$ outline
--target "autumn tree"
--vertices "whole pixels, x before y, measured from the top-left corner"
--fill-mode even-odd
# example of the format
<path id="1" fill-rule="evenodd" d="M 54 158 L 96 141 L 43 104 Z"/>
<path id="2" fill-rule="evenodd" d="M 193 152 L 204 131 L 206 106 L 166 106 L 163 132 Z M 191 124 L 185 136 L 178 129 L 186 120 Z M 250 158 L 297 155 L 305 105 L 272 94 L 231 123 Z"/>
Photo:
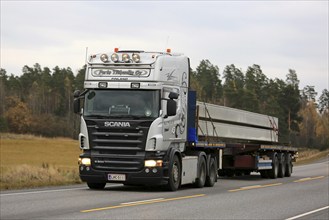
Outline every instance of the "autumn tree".
<path id="1" fill-rule="evenodd" d="M 6 100 L 8 108 L 4 115 L 8 123 L 9 131 L 19 133 L 27 133 L 29 132 L 29 128 L 32 122 L 31 114 L 30 110 L 25 103 L 21 101 L 18 97 L 13 96 L 9 96 Z"/>

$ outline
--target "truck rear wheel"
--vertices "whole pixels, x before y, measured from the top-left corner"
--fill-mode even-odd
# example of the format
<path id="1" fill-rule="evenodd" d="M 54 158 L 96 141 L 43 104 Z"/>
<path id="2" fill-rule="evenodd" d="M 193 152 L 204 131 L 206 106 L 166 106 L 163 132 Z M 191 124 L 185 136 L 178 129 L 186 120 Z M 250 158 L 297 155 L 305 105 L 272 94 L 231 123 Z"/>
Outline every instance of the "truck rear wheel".
<path id="1" fill-rule="evenodd" d="M 279 165 L 279 160 L 277 155 L 278 154 L 274 152 L 272 155 L 271 160 L 272 158 L 272 169 L 270 170 L 268 170 L 268 174 L 270 178 L 275 179 L 278 177 Z"/>
<path id="2" fill-rule="evenodd" d="M 279 165 L 278 176 L 279 178 L 283 178 L 285 176 L 286 168 L 286 158 L 284 153 L 279 153 L 278 155 L 279 161 Z"/>
<path id="3" fill-rule="evenodd" d="M 199 160 L 198 169 L 198 173 L 199 175 L 197 179 L 196 180 L 195 185 L 197 188 L 201 188 L 204 187 L 206 180 L 206 163 L 205 158 L 204 156 L 200 156 Z"/>
<path id="4" fill-rule="evenodd" d="M 217 170 L 215 160 L 216 159 L 212 158 L 210 159 L 209 168 L 209 172 L 206 178 L 205 186 L 209 187 L 213 187 L 217 179 Z"/>
<path id="5" fill-rule="evenodd" d="M 91 189 L 99 190 L 104 189 L 104 188 L 106 184 L 105 182 L 98 183 L 92 182 L 87 182 L 88 187 Z"/>
<path id="6" fill-rule="evenodd" d="M 286 166 L 285 175 L 286 177 L 290 177 L 291 176 L 293 167 L 292 162 L 291 154 L 287 153 L 289 154 L 284 155 L 286 156 Z"/>
<path id="7" fill-rule="evenodd" d="M 174 155 L 174 157 L 170 164 L 169 169 L 169 179 L 168 183 L 166 187 L 169 191 L 175 191 L 179 188 L 181 181 L 181 166 L 180 161 L 177 155 Z"/>

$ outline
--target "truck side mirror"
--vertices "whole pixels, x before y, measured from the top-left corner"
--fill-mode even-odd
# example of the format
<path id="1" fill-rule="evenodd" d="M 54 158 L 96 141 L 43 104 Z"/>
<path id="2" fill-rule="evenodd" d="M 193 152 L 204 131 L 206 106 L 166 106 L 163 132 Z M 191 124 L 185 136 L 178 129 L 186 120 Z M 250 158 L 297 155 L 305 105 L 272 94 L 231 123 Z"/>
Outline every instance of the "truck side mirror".
<path id="1" fill-rule="evenodd" d="M 174 92 L 170 92 L 168 97 L 170 98 L 168 99 L 178 99 L 179 94 Z"/>
<path id="2" fill-rule="evenodd" d="M 80 113 L 81 109 L 80 111 L 80 99 L 79 98 L 75 98 L 73 102 L 73 109 L 75 114 Z"/>
<path id="3" fill-rule="evenodd" d="M 79 97 L 81 93 L 80 90 L 75 90 L 73 95 L 75 99 L 76 98 L 80 98 Z"/>
<path id="4" fill-rule="evenodd" d="M 172 116 L 176 115 L 176 111 L 177 105 L 176 101 L 172 99 L 168 99 L 167 102 L 167 116 Z"/>
<path id="5" fill-rule="evenodd" d="M 74 113 L 80 113 L 80 94 L 81 94 L 79 90 L 76 90 L 73 95 L 74 96 L 73 107 Z"/>

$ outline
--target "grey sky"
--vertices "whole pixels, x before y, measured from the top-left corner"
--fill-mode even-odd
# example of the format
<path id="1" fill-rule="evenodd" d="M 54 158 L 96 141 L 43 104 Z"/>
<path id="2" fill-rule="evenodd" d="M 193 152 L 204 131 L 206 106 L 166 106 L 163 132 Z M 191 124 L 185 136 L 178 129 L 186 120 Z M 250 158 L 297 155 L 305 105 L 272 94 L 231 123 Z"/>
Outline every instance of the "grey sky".
<path id="1" fill-rule="evenodd" d="M 113 51 L 114 46 L 124 49 L 136 49 L 158 51 L 163 51 L 167 48 L 171 48 L 173 52 L 180 52 L 190 57 L 192 68 L 195 69 L 202 59 L 209 59 L 211 63 L 218 66 L 222 72 L 226 65 L 233 64 L 244 71 L 253 64 L 259 64 L 266 75 L 270 78 L 279 78 L 284 80 L 289 69 L 295 69 L 300 80 L 300 87 L 307 85 L 313 85 L 318 93 L 329 86 L 328 69 L 328 1 L 193 1 L 51 1 L 11 1 L 1 0 L 1 66 L 10 74 L 21 75 L 23 65 L 33 66 L 37 62 L 43 67 L 53 68 L 57 65 L 62 68 L 71 67 L 75 74 L 84 64 L 86 46 L 89 50 L 88 54 Z"/>

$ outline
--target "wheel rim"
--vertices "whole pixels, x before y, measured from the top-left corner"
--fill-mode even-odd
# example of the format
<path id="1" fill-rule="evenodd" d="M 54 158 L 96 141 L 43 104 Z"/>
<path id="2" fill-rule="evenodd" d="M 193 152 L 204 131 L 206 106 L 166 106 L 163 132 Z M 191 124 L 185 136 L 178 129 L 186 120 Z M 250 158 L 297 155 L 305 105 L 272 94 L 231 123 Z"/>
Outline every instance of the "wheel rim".
<path id="1" fill-rule="evenodd" d="M 173 175 L 173 180 L 176 184 L 178 182 L 179 178 L 179 170 L 177 162 L 176 161 L 173 165 L 173 173 L 172 171 Z"/>

